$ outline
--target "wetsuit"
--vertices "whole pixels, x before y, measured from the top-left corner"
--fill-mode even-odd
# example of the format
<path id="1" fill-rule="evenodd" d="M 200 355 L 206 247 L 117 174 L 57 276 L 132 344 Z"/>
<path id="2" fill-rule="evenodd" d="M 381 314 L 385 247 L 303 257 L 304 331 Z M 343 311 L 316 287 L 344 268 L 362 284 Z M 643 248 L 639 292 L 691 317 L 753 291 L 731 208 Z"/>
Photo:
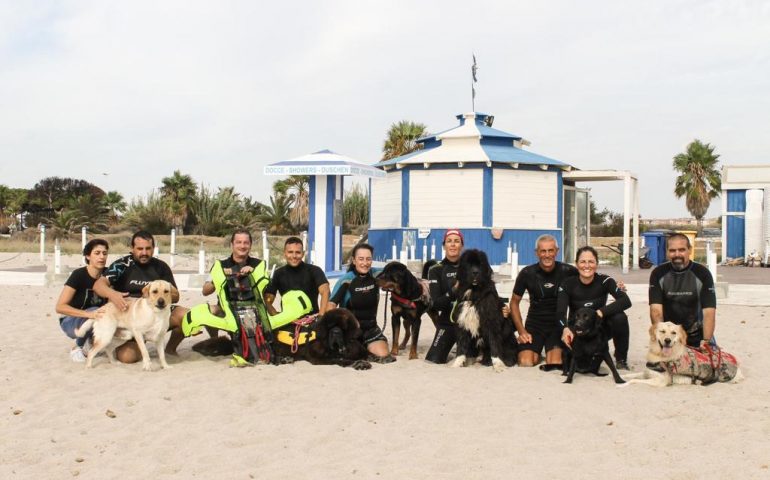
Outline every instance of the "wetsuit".
<path id="1" fill-rule="evenodd" d="M 312 314 L 318 313 L 319 309 L 318 303 L 319 287 L 329 283 L 322 270 L 317 266 L 301 262 L 296 268 L 289 265 L 282 266 L 275 271 L 269 285 L 265 290 L 265 293 L 275 295 L 277 291 L 282 295 L 291 290 L 299 290 L 307 294 L 311 301 L 312 305 Z"/>
<path id="2" fill-rule="evenodd" d="M 672 263 L 668 262 L 657 267 L 651 272 L 649 290 L 649 304 L 661 304 L 663 308 L 663 321 L 668 321 L 681 325 L 686 331 L 688 345 L 698 347 L 703 337 L 703 308 L 716 308 L 716 298 L 713 279 L 708 269 L 699 263 L 691 262 L 684 270 L 678 271 L 674 269 Z"/>
<path id="3" fill-rule="evenodd" d="M 612 337 L 615 348 L 615 359 L 626 361 L 629 344 L 629 327 L 628 318 L 624 312 L 631 306 L 631 302 L 627 294 L 619 289 L 613 278 L 603 274 L 596 273 L 590 284 L 584 284 L 579 277 L 569 277 L 563 281 L 559 289 L 557 304 L 557 316 L 562 328 L 571 323 L 577 310 L 586 307 L 602 312 L 602 326 L 607 338 Z M 607 305 L 607 294 L 614 296 L 615 301 Z"/>
<path id="4" fill-rule="evenodd" d="M 176 285 L 173 274 L 169 266 L 163 261 L 153 257 L 150 260 L 147 264 L 140 264 L 134 260 L 133 256 L 129 254 L 116 260 L 108 267 L 103 276 L 107 278 L 112 288 L 119 292 L 127 292 L 132 297 L 141 297 L 143 287 L 155 280 L 164 280 L 170 282 L 175 288 Z"/>
<path id="5" fill-rule="evenodd" d="M 561 343 L 562 328 L 558 321 L 556 310 L 558 289 L 562 282 L 568 278 L 578 275 L 578 271 L 574 266 L 560 262 L 556 262 L 554 267 L 549 273 L 542 270 L 539 263 L 527 266 L 519 272 L 514 285 L 513 293 L 520 297 L 528 291 L 530 304 L 527 314 L 525 325 L 525 329 L 532 337 L 532 343 L 519 343 L 519 349 L 535 351 L 538 355 L 545 348 L 546 352 L 559 347 Z"/>
<path id="6" fill-rule="evenodd" d="M 339 307 L 348 309 L 352 312 L 358 321 L 363 334 L 362 340 L 365 345 L 378 341 L 388 341 L 376 322 L 379 299 L 379 289 L 371 271 L 363 275 L 353 271 L 349 271 L 338 280 L 331 295 L 330 301 Z"/>
<path id="7" fill-rule="evenodd" d="M 445 258 L 431 268 L 428 273 L 430 293 L 432 301 L 432 308 L 437 311 L 439 316 L 433 341 L 426 355 L 426 361 L 442 364 L 447 362 L 447 358 L 456 341 L 456 326 L 451 320 L 450 316 L 455 300 L 453 289 L 456 279 L 458 264 Z"/>

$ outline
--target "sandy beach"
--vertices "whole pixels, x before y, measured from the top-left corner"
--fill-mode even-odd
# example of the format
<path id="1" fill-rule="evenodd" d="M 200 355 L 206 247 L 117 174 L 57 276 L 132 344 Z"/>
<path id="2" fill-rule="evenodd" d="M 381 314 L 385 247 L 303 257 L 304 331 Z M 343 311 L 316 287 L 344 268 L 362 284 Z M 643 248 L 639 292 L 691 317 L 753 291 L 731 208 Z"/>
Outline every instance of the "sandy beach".
<path id="1" fill-rule="evenodd" d="M 184 340 L 168 371 L 143 372 L 140 365 L 109 365 L 102 356 L 90 372 L 68 358 L 71 341 L 61 332 L 53 306 L 61 287 L 4 286 L 0 295 L 6 308 L 0 320 L 4 334 L 0 343 L 0 366 L 3 384 L 0 395 L 0 477 L 5 478 L 319 478 L 574 478 L 687 479 L 710 478 L 770 478 L 770 355 L 767 350 L 769 306 L 725 305 L 718 309 L 716 336 L 723 347 L 740 358 L 746 379 L 741 383 L 656 389 L 638 384 L 618 389 L 610 379 L 577 375 L 573 385 L 563 385 L 559 373 L 514 367 L 499 375 L 480 365 L 458 370 L 400 356 L 396 363 L 361 372 L 332 366 L 291 365 L 231 369 L 226 358 L 205 358 L 189 348 L 207 335 Z M 637 300 L 629 312 L 632 332 L 629 362 L 635 371 L 642 369 L 647 341 L 647 303 Z M 427 318 L 421 332 L 419 354 L 423 358 L 434 331 Z M 197 292 L 185 291 L 180 303 L 189 306 L 205 301 Z"/>

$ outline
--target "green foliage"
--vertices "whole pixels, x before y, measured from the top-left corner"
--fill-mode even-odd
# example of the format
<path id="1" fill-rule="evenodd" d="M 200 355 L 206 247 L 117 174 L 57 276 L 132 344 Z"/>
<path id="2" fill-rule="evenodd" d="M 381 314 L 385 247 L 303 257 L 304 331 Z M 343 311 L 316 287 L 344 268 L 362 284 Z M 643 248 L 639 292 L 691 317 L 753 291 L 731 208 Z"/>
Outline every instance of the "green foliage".
<path id="1" fill-rule="evenodd" d="M 289 216 L 292 227 L 295 231 L 306 230 L 308 226 L 309 212 L 309 177 L 305 175 L 291 175 L 288 178 L 274 182 L 273 189 L 275 198 L 284 197 L 289 202 L 290 206 Z"/>
<path id="2" fill-rule="evenodd" d="M 192 203 L 190 212 L 194 220 L 193 231 L 197 234 L 215 236 L 225 236 L 232 232 L 236 227 L 241 227 L 253 229 L 256 223 L 256 216 L 253 210 L 248 208 L 251 203 L 250 199 L 246 202 L 234 191 L 234 187 L 219 188 L 215 193 L 201 186 Z"/>
<path id="3" fill-rule="evenodd" d="M 292 224 L 289 215 L 291 207 L 291 202 L 286 196 L 280 195 L 270 197 L 270 205 L 263 205 L 261 214 L 259 215 L 258 220 L 268 231 L 271 234 L 283 234 L 298 233 Z"/>
<path id="4" fill-rule="evenodd" d="M 673 160 L 673 169 L 680 174 L 676 179 L 674 191 L 677 198 L 685 197 L 687 210 L 698 220 L 698 230 L 701 231 L 703 218 L 708 210 L 711 200 L 719 196 L 721 189 L 721 176 L 718 163 L 719 155 L 714 153 L 715 147 L 696 139 L 687 146 L 686 152 L 676 155 Z"/>
<path id="5" fill-rule="evenodd" d="M 122 194 L 116 191 L 110 191 L 105 194 L 101 201 L 102 206 L 109 211 L 109 221 L 111 225 L 116 225 L 120 219 L 120 215 L 127 209 L 127 205 Z"/>
<path id="6" fill-rule="evenodd" d="M 134 229 L 143 229 L 155 234 L 167 234 L 173 226 L 174 219 L 174 215 L 166 200 L 154 190 L 147 195 L 146 200 L 140 198 L 130 203 L 123 217 L 124 224 Z"/>
<path id="7" fill-rule="evenodd" d="M 34 206 L 41 210 L 60 210 L 65 207 L 68 201 L 73 198 L 80 196 L 84 196 L 89 198 L 93 201 L 98 202 L 105 194 L 103 190 L 96 186 L 84 180 L 68 178 L 54 177 L 48 177 L 41 180 L 30 190 L 29 195 L 30 205 L 27 210 L 34 211 Z"/>
<path id="8" fill-rule="evenodd" d="M 176 169 L 170 177 L 165 177 L 161 180 L 163 185 L 160 189 L 161 196 L 165 201 L 172 215 L 172 223 L 176 228 L 178 233 L 182 234 L 192 205 L 196 199 L 197 187 L 191 176 L 183 173 Z"/>
<path id="9" fill-rule="evenodd" d="M 360 184 L 356 184 L 353 188 L 349 189 L 346 193 L 343 202 L 343 222 L 345 233 L 350 233 L 353 228 L 369 224 L 369 212 L 368 197 L 366 191 Z"/>
<path id="10" fill-rule="evenodd" d="M 77 231 L 79 231 L 88 220 L 88 218 L 76 209 L 65 208 L 56 212 L 54 216 L 46 218 L 45 223 L 49 226 L 50 235 L 54 238 L 66 238 Z"/>
<path id="11" fill-rule="evenodd" d="M 383 145 L 383 155 L 382 160 L 386 160 L 400 156 L 418 150 L 421 146 L 415 141 L 427 134 L 427 127 L 420 123 L 411 122 L 405 120 L 392 124 L 386 135 L 387 135 Z"/>

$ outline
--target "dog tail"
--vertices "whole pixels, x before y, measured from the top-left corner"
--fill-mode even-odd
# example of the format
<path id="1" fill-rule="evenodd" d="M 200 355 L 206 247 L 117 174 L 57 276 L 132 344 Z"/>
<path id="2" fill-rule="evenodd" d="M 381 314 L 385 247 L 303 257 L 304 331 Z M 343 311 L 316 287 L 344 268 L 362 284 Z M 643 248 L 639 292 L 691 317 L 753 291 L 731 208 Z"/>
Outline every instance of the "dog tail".
<path id="1" fill-rule="evenodd" d="M 85 336 L 88 331 L 92 329 L 94 321 L 93 319 L 87 319 L 81 326 L 75 330 L 75 334 L 79 337 L 81 338 Z"/>

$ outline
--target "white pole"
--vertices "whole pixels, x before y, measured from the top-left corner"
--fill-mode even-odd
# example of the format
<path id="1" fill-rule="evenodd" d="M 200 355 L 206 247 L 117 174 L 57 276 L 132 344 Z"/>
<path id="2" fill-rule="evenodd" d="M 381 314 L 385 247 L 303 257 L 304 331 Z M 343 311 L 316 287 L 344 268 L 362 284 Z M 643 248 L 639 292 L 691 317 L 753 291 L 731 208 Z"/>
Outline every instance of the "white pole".
<path id="1" fill-rule="evenodd" d="M 199 248 L 198 261 L 198 274 L 202 276 L 205 272 L 205 255 L 204 244 L 201 240 Z"/>
<path id="2" fill-rule="evenodd" d="M 428 260 L 427 255 L 427 240 L 423 243 L 422 252 L 422 258 L 423 262 L 424 262 Z"/>
<path id="3" fill-rule="evenodd" d="M 315 245 L 315 243 L 314 241 L 311 245 L 310 254 L 310 263 L 314 265 L 316 264 L 316 254 L 314 249 Z"/>
<path id="4" fill-rule="evenodd" d="M 512 263 L 512 245 L 510 240 L 508 243 L 507 250 L 507 254 L 506 259 L 507 257 L 507 263 Z"/>
<path id="5" fill-rule="evenodd" d="M 159 257 L 159 247 L 155 245 L 154 252 L 153 256 L 157 258 Z"/>
<path id="6" fill-rule="evenodd" d="M 267 233 L 264 229 L 262 232 L 263 260 L 265 261 L 266 266 L 269 266 L 269 247 L 267 241 Z"/>
<path id="7" fill-rule="evenodd" d="M 410 248 L 410 259 L 412 260 L 416 260 L 416 247 L 413 243 L 409 248 Z"/>
<path id="8" fill-rule="evenodd" d="M 407 250 L 405 244 L 404 246 L 400 252 L 399 261 L 402 261 L 400 262 L 405 263 L 407 260 Z"/>
<path id="9" fill-rule="evenodd" d="M 623 241 L 622 264 L 622 273 L 626 274 L 629 272 L 630 248 L 630 227 L 631 205 L 631 179 L 629 174 L 626 174 L 624 178 L 624 198 L 623 221 Z"/>
<path id="10" fill-rule="evenodd" d="M 172 227 L 171 232 L 171 238 L 169 258 L 169 265 L 172 269 L 173 268 L 175 264 L 175 253 L 176 233 L 176 229 Z"/>
<path id="11" fill-rule="evenodd" d="M 639 185 L 638 179 L 634 179 L 632 184 L 633 186 L 633 196 L 632 219 L 633 250 L 632 269 L 635 270 L 640 270 L 639 262 L 640 250 L 639 223 Z"/>
<path id="12" fill-rule="evenodd" d="M 434 259 L 436 258 L 436 252 L 435 239 L 432 240 L 430 257 L 432 259 Z"/>
<path id="13" fill-rule="evenodd" d="M 510 254 L 511 272 L 511 278 L 514 279 L 518 276 L 518 271 L 519 255 L 517 251 L 517 246 L 518 245 L 514 244 Z"/>
<path id="14" fill-rule="evenodd" d="M 59 239 L 56 239 L 54 249 L 54 274 L 61 274 L 61 253 Z"/>
<path id="15" fill-rule="evenodd" d="M 398 258 L 397 253 L 397 248 L 395 240 L 393 240 L 392 248 L 392 252 L 391 259 L 394 261 Z"/>
<path id="16" fill-rule="evenodd" d="M 41 223 L 40 228 L 40 260 L 41 262 L 45 260 L 45 225 Z"/>
<path id="17" fill-rule="evenodd" d="M 307 255 L 309 254 L 310 250 L 307 243 L 308 239 L 308 235 L 307 231 L 303 231 L 302 233 L 301 240 L 302 240 L 303 252 L 305 252 L 305 258 L 302 260 L 306 261 L 308 260 Z"/>
<path id="18" fill-rule="evenodd" d="M 712 242 L 710 239 L 707 243 L 707 265 L 710 272 L 715 283 L 717 282 L 717 255 L 713 248 Z"/>

